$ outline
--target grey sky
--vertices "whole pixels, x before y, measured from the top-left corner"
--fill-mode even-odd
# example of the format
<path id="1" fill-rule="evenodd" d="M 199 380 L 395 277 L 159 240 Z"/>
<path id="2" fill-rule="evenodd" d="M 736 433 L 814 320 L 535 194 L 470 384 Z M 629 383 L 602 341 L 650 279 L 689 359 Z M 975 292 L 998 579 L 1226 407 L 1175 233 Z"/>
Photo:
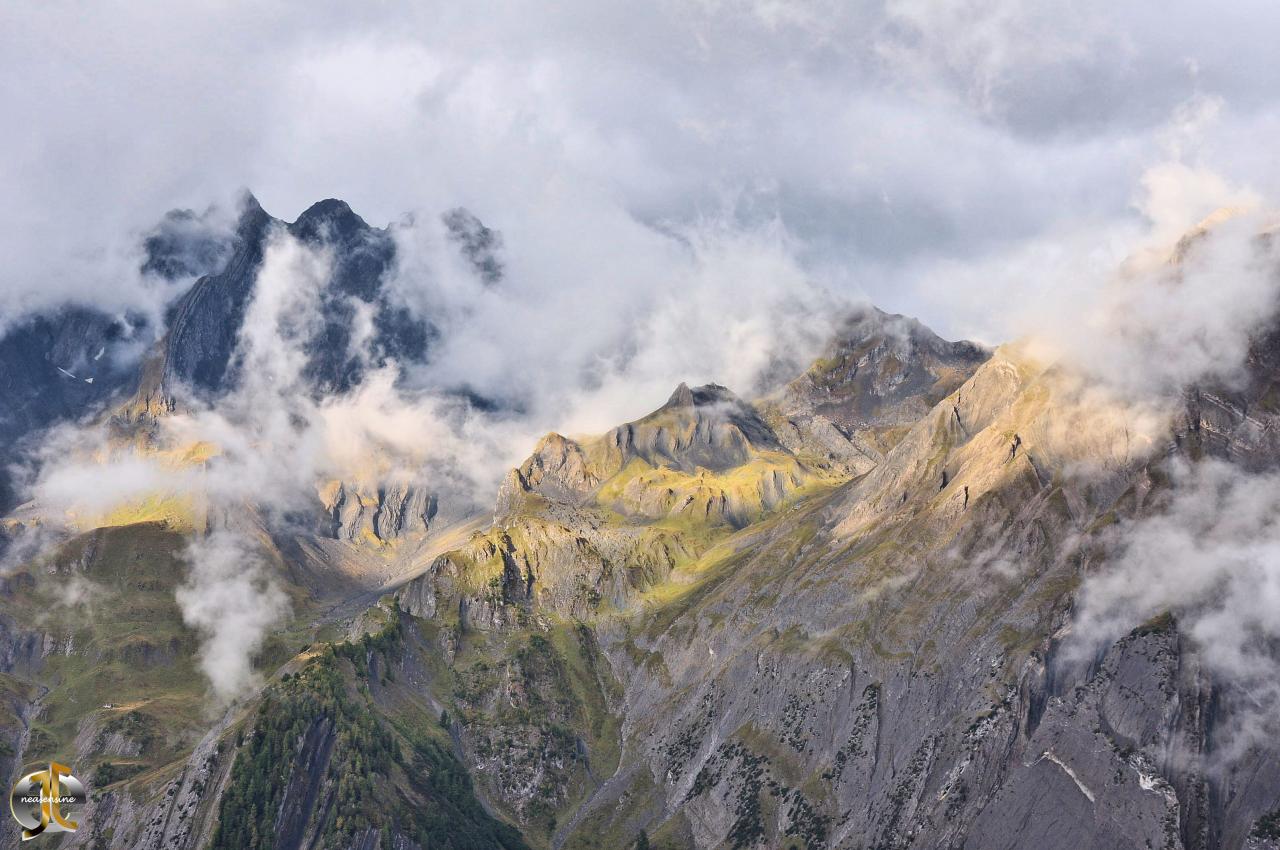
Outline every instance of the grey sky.
<path id="1" fill-rule="evenodd" d="M 0 89 L 7 128 L 0 143 L 0 181 L 7 193 L 0 221 L 0 286 L 8 313 L 73 295 L 117 307 L 147 297 L 128 273 L 135 235 L 173 206 L 203 207 L 248 186 L 274 215 L 291 218 L 316 199 L 340 196 L 373 223 L 464 204 L 501 231 L 513 258 L 557 238 L 565 275 L 599 275 L 605 288 L 643 285 L 638 274 L 611 276 L 644 238 L 631 228 L 681 228 L 708 219 L 752 226 L 781 221 L 798 262 L 823 285 L 917 315 L 944 334 L 998 339 L 1015 332 L 1022 317 L 1006 305 L 1092 285 L 1093 276 L 1150 233 L 1149 216 L 1188 220 L 1247 190 L 1266 200 L 1280 192 L 1273 147 L 1280 124 L 1280 66 L 1271 43 L 1280 26 L 1280 5 L 1172 3 L 783 2 L 600 3 L 595 2 L 423 4 L 411 11 L 386 5 L 189 3 L 172 5 L 51 2 L 9 3 L 0 14 Z M 1143 181 L 1150 169 L 1173 161 L 1219 181 L 1197 179 L 1154 214 Z M 549 284 L 545 268 L 528 286 Z"/>

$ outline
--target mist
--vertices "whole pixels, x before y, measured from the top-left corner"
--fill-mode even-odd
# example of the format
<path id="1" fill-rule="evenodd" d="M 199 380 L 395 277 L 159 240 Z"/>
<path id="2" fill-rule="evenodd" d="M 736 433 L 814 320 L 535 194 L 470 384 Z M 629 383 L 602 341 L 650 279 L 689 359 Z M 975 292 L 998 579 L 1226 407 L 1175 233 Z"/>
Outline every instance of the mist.
<path id="1" fill-rule="evenodd" d="M 1169 156 L 1274 197 L 1280 182 L 1266 145 L 1280 123 L 1269 74 L 1276 9 L 1253 2 L 1212 10 L 1193 4 L 1081 4 L 1068 19 L 1051 3 L 798 3 L 595 4 L 487 6 L 352 9 L 342 4 L 189 6 L 163 20 L 121 2 L 72 9 L 61 3 L 15 6 L 0 13 L 6 109 L 14 129 L 0 143 L 0 168 L 10 195 L 0 231 L 7 263 L 0 275 L 8 315 L 76 298 L 120 310 L 157 300 L 136 273 L 137 241 L 171 207 L 203 210 L 248 186 L 270 210 L 286 216 L 323 197 L 342 197 L 374 223 L 392 222 L 406 211 L 466 207 L 513 240 L 553 227 L 563 236 L 597 218 L 683 226 L 724 210 L 741 225 L 778 219 L 795 235 L 806 270 L 825 269 L 843 294 L 919 317 L 946 336 L 1006 340 L 1019 329 L 992 297 L 934 298 L 945 272 L 1013 259 L 1033 246 L 1071 248 L 1071 234 L 1087 227 L 1093 247 L 1143 224 L 1135 200 L 1144 171 Z M 626 247 L 590 239 L 587 231 L 578 248 L 605 258 Z"/>
<path id="2" fill-rule="evenodd" d="M 1079 593 L 1071 646 L 1086 655 L 1158 616 L 1168 613 L 1218 680 L 1243 694 L 1244 706 L 1235 728 L 1222 731 L 1220 757 L 1225 761 L 1255 743 L 1272 738 L 1279 731 L 1274 707 L 1280 695 L 1276 682 L 1280 681 L 1280 473 L 1250 473 L 1223 461 L 1210 459 L 1194 464 L 1179 461 L 1171 464 L 1172 485 L 1147 515 L 1127 523 L 1105 536 L 1115 555 L 1097 572 L 1086 577 Z"/>
<path id="3" fill-rule="evenodd" d="M 189 573 L 175 595 L 185 624 L 196 630 L 202 640 L 198 655 L 199 667 L 208 679 L 215 699 L 226 705 L 250 691 L 259 680 L 251 662 L 269 631 L 280 626 L 287 617 L 289 608 L 286 596 L 273 579 L 260 551 L 242 536 L 223 530 L 192 538 L 184 554 Z"/>

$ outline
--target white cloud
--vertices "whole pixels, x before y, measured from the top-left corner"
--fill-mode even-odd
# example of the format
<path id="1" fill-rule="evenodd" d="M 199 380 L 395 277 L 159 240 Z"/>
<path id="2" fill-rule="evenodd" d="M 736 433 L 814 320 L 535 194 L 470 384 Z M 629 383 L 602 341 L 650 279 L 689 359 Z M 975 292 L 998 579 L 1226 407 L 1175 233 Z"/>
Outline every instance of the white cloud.
<path id="1" fill-rule="evenodd" d="M 222 703 L 228 703 L 250 691 L 258 681 L 251 662 L 268 632 L 279 626 L 288 613 L 288 599 L 270 576 L 259 551 L 241 535 L 224 529 L 191 540 L 185 554 L 189 569 L 185 582 L 177 589 L 176 596 L 185 623 L 201 634 L 200 667 L 209 680 L 215 697 Z"/>
<path id="2" fill-rule="evenodd" d="M 1188 239 L 1171 260 L 1168 255 L 1139 256 L 1080 310 L 1065 315 L 1078 323 L 1059 323 L 1051 329 L 1051 339 L 1067 358 L 1101 383 L 1121 390 L 1128 398 L 1173 400 L 1188 385 L 1205 382 L 1233 385 L 1242 377 L 1250 340 L 1273 320 L 1280 305 L 1280 259 L 1273 241 L 1258 238 L 1272 223 L 1260 215 L 1237 215 L 1213 223 L 1206 231 Z"/>
<path id="3" fill-rule="evenodd" d="M 762 391 L 781 374 L 794 374 L 819 351 L 847 300 L 830 292 L 798 263 L 795 243 L 776 221 L 746 230 L 714 218 L 664 235 L 606 210 L 587 207 L 570 230 L 559 230 L 562 210 L 552 206 L 548 225 L 532 233 L 505 233 L 507 277 L 498 287 L 483 287 L 474 276 L 454 267 L 430 228 L 400 231 L 403 262 L 394 286 L 433 317 L 441 316 L 441 336 L 426 368 L 414 374 L 415 381 L 439 388 L 463 386 L 519 405 L 531 429 L 593 432 L 639 417 L 663 402 L 677 383 L 720 382 L 748 397 Z"/>
<path id="4" fill-rule="evenodd" d="M 397 362 L 370 371 L 351 392 L 316 399 L 304 374 L 307 342 L 319 324 L 319 295 L 331 272 L 329 256 L 279 231 L 270 237 L 234 353 L 236 386 L 213 404 L 188 398 L 183 411 L 160 419 L 156 447 L 116 446 L 99 426 L 67 426 L 44 443 L 34 492 L 47 515 L 95 516 L 155 492 L 194 494 L 215 509 L 244 504 L 302 512 L 316 508 L 316 487 L 332 479 L 358 484 L 372 492 L 385 483 L 410 483 L 434 490 L 453 511 L 489 506 L 502 476 L 528 453 L 539 435 L 553 429 L 574 433 L 599 432 L 658 407 L 678 383 L 722 382 L 749 398 L 798 373 L 824 345 L 845 302 L 818 286 L 796 262 L 786 234 L 778 227 L 748 232 L 713 222 L 675 236 L 660 235 L 628 219 L 595 224 L 634 244 L 632 262 L 615 263 L 602 256 L 562 280 L 566 250 L 548 245 L 520 260 L 511 256 L 507 276 L 496 288 L 484 284 L 447 248 L 434 216 L 397 228 L 402 261 L 388 285 L 396 297 L 432 318 L 442 332 L 428 360 L 405 373 Z M 218 453 L 199 470 L 154 456 L 153 447 L 173 449 L 175 458 L 197 442 L 215 445 Z M 452 393 L 461 386 L 504 402 L 494 413 L 477 410 Z"/>
<path id="5" fill-rule="evenodd" d="M 1117 530 L 1110 536 L 1117 555 L 1098 573 L 1088 576 L 1081 590 L 1073 634 L 1081 652 L 1090 653 L 1095 645 L 1115 639 L 1158 614 L 1173 613 L 1180 631 L 1192 640 L 1199 655 L 1219 678 L 1239 689 L 1246 699 L 1230 736 L 1231 753 L 1277 731 L 1274 710 L 1280 673 L 1280 555 L 1280 473 L 1249 474 L 1226 462 L 1207 460 L 1194 465 L 1178 463 L 1171 467 L 1173 487 L 1154 512 Z"/>
<path id="6" fill-rule="evenodd" d="M 1168 115 L 1190 98 L 1220 106 L 1197 144 L 1203 165 L 1268 197 L 1280 190 L 1280 175 L 1264 154 L 1280 116 L 1270 79 L 1275 8 L 1253 2 L 1215 11 L 1192 3 L 1082 4 L 1065 18 L 1056 4 L 729 2 L 643 6 L 589 3 L 361 8 L 325 2 L 265 9 L 239 4 L 189 7 L 161 19 L 122 2 L 84 8 L 52 3 L 9 7 L 0 30 L 0 71 L 8 81 L 40 79 L 41 86 L 8 85 L 2 94 L 11 129 L 0 142 L 0 172 L 10 201 L 0 213 L 1 288 L 13 310 L 74 295 L 118 307 L 155 300 L 131 278 L 133 238 L 171 206 L 203 207 L 248 185 L 270 210 L 289 215 L 322 197 L 341 196 L 373 222 L 391 221 L 407 210 L 439 211 L 462 203 L 513 236 L 556 228 L 562 238 L 590 214 L 687 225 L 728 197 L 742 220 L 781 219 L 802 242 L 804 263 L 837 266 L 847 295 L 867 294 L 887 308 L 914 313 L 951 334 L 949 314 L 932 315 L 912 277 L 926 258 L 959 262 L 1013 252 L 1084 219 L 1108 228 L 1134 223 L 1129 201 L 1144 170 L 1169 145 Z M 578 240 L 583 262 L 594 252 L 630 257 L 629 246 Z"/>

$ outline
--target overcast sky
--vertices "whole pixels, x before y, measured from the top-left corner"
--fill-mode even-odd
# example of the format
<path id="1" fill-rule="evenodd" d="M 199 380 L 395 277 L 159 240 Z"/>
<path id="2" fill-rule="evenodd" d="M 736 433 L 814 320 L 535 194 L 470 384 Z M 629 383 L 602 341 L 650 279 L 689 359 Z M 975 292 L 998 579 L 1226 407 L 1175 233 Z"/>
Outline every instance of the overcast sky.
<path id="1" fill-rule="evenodd" d="M 509 254 L 534 253 L 541 242 L 558 241 L 566 275 L 600 274 L 603 286 L 643 286 L 640 274 L 613 278 L 607 267 L 626 264 L 638 226 L 671 233 L 703 221 L 785 234 L 787 249 L 819 285 L 918 316 L 941 332 L 996 341 L 1017 331 L 1018 303 L 1048 304 L 1090 281 L 1142 239 L 1174 232 L 1224 202 L 1273 199 L 1280 188 L 1275 152 L 1280 120 L 1279 5 L 1269 2 L 902 2 L 470 3 L 417 4 L 413 12 L 388 4 L 90 3 L 8 2 L 0 12 L 0 75 L 5 131 L 1 134 L 0 289 L 7 313 L 70 296 L 118 305 L 133 297 L 124 281 L 135 236 L 171 207 L 205 207 L 249 187 L 272 214 L 289 220 L 321 197 L 342 197 L 371 223 L 387 223 L 412 210 L 438 211 L 461 204 L 504 233 Z"/>

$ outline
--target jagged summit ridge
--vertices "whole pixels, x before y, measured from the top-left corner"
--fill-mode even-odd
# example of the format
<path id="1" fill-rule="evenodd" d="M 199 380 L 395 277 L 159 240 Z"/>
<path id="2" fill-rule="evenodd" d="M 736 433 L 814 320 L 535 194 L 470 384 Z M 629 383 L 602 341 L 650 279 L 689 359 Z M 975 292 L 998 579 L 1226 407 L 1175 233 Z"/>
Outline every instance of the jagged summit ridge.
<path id="1" fill-rule="evenodd" d="M 952 342 L 943 339 L 915 319 L 867 307 L 854 310 L 845 319 L 821 356 L 803 373 L 757 406 L 785 446 L 793 451 L 808 454 L 846 472 L 860 475 L 879 464 L 906 429 L 971 375 L 992 353 L 983 346 L 968 341 Z"/>
<path id="2" fill-rule="evenodd" d="M 725 387 L 713 383 L 693 388 L 682 382 L 666 403 L 648 416 L 612 429 L 605 437 L 607 443 L 616 453 L 620 467 L 637 456 L 653 466 L 668 466 L 688 471 L 701 467 L 715 471 L 730 469 L 747 461 L 753 451 L 781 450 L 781 443 L 754 409 Z"/>
<path id="3" fill-rule="evenodd" d="M 246 193 L 222 263 L 197 280 L 169 310 L 167 334 L 151 356 L 155 362 L 145 370 L 130 415 L 155 415 L 173 407 L 175 398 L 187 390 L 209 400 L 230 391 L 242 381 L 235 360 L 236 345 L 272 233 L 286 234 L 310 246 L 326 249 L 331 259 L 331 274 L 319 294 L 319 317 L 310 336 L 303 341 L 306 356 L 305 377 L 317 397 L 345 392 L 360 384 L 367 372 L 393 361 L 403 364 L 422 362 L 438 332 L 430 315 L 418 315 L 398 300 L 387 281 L 396 267 L 396 243 L 390 228 L 372 227 L 343 200 L 329 198 L 311 205 L 290 224 L 267 214 L 253 195 Z M 501 271 L 495 252 L 501 238 L 468 212 L 453 210 L 444 216 L 451 222 L 465 214 L 472 235 L 483 240 L 483 249 L 460 243 L 457 247 L 487 282 Z M 372 312 L 372 336 L 362 328 L 364 310 Z M 367 352 L 352 351 L 352 343 L 363 338 Z"/>
<path id="4" fill-rule="evenodd" d="M 692 389 L 687 383 L 681 382 L 673 392 L 666 403 L 655 412 L 671 409 L 700 407 L 723 403 L 740 403 L 738 397 L 728 389 L 712 382 Z"/>
<path id="5" fill-rule="evenodd" d="M 363 218 L 354 212 L 347 202 L 337 199 L 331 198 L 316 202 L 305 210 L 289 227 L 295 233 L 303 237 L 318 236 L 323 228 L 328 228 L 340 235 L 361 233 L 375 229 L 370 227 Z"/>

